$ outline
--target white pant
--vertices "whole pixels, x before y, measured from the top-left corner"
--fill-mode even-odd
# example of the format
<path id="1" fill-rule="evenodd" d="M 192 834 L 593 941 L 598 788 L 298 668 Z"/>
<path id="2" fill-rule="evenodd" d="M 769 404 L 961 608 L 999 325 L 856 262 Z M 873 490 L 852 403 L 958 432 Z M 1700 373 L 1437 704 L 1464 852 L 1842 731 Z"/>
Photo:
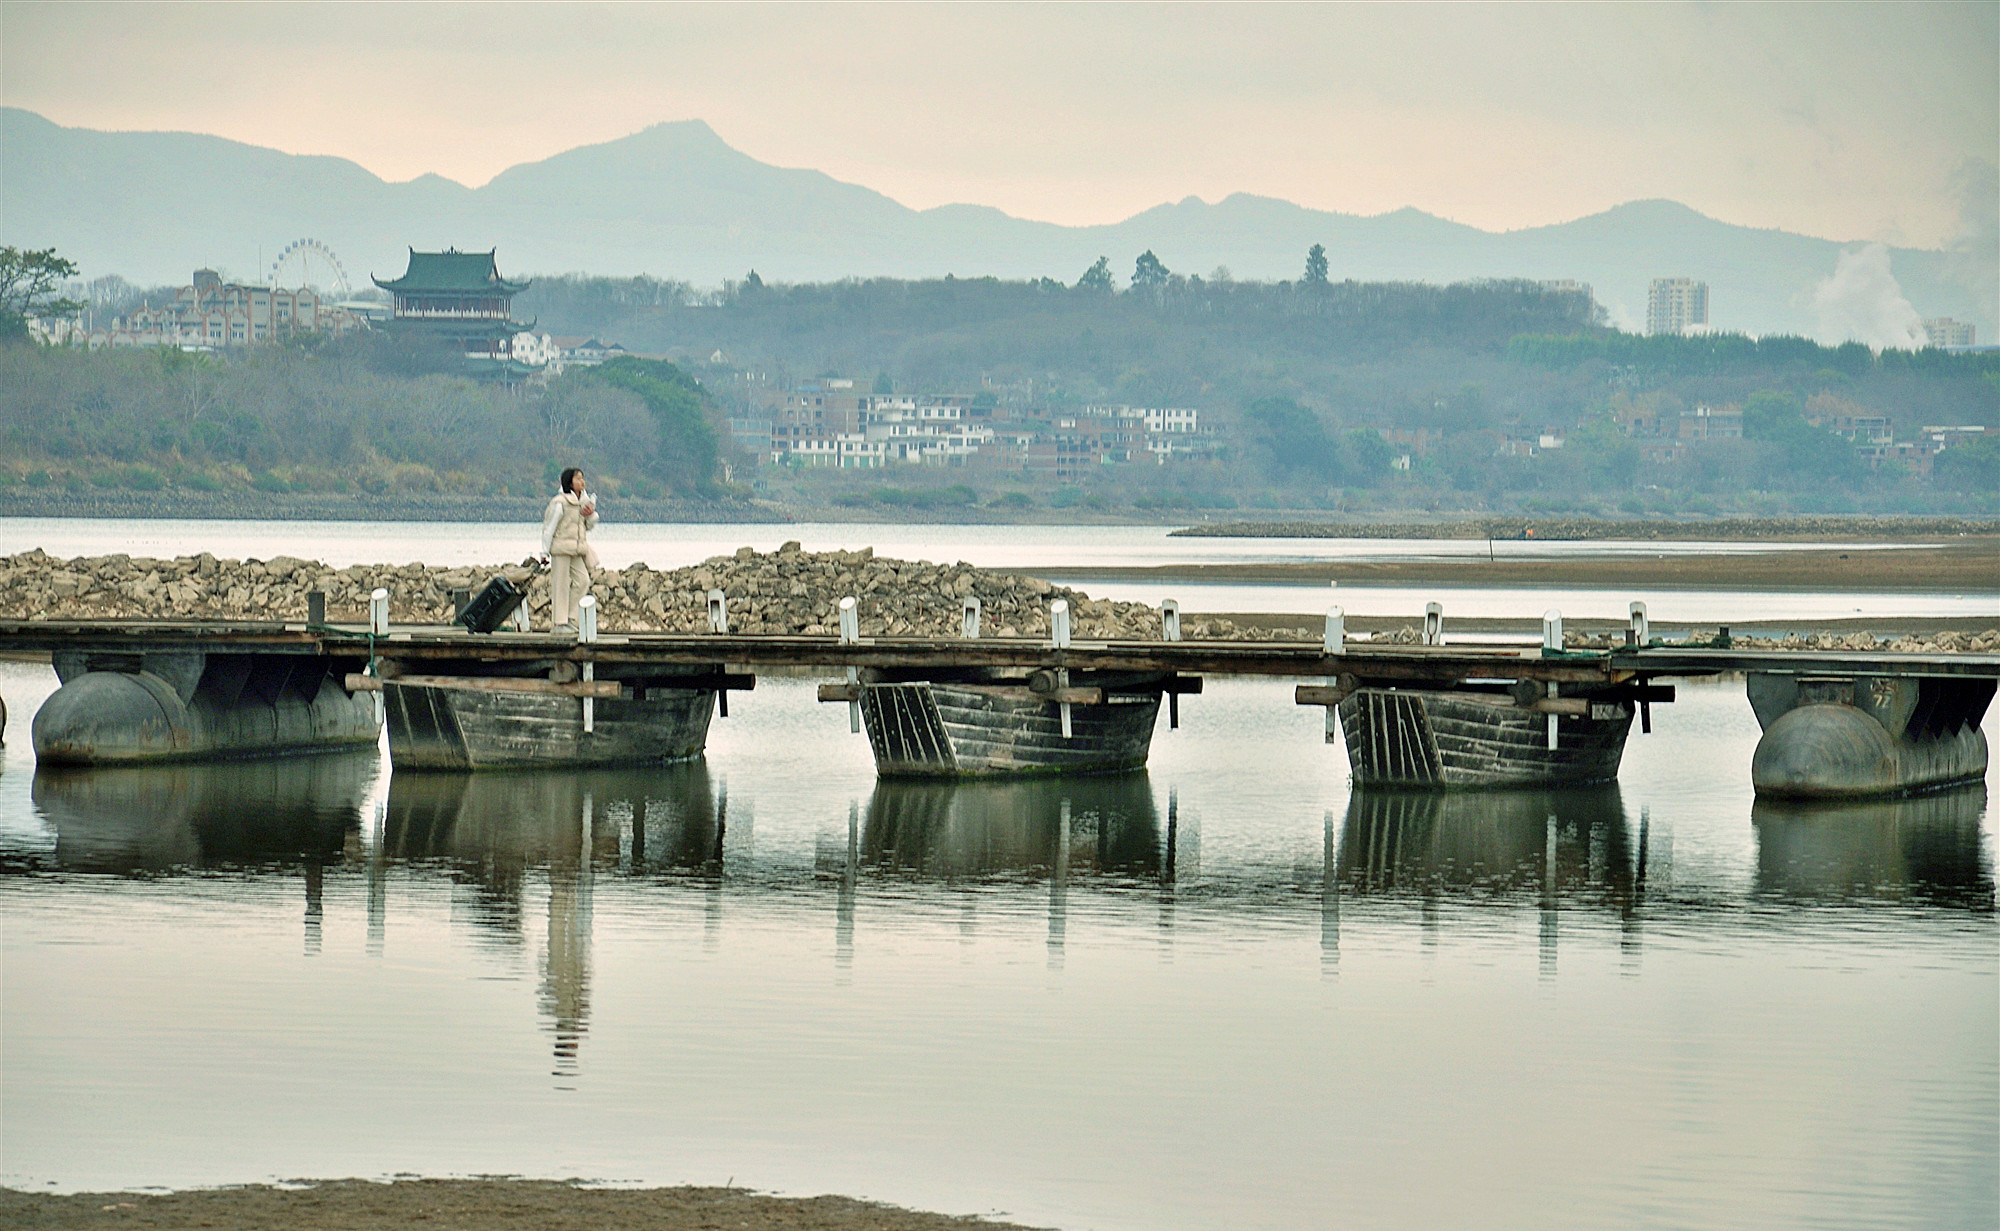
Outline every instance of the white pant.
<path id="1" fill-rule="evenodd" d="M 580 601 L 590 590 L 590 574 L 583 555 L 552 555 L 552 622 L 559 627 L 565 625 L 573 628 L 578 625 Z"/>

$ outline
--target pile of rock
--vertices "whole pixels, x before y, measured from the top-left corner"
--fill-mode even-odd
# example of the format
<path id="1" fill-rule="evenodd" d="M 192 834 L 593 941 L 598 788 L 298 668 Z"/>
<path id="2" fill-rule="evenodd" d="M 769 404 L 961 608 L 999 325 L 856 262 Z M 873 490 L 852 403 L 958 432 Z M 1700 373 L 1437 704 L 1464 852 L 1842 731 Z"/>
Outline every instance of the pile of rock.
<path id="1" fill-rule="evenodd" d="M 1144 604 L 1111 602 L 1037 578 L 949 564 L 876 558 L 872 551 L 808 553 L 791 541 L 772 554 L 746 548 L 687 567 L 658 571 L 642 563 L 596 574 L 592 588 L 605 630 L 690 633 L 708 630 L 707 592 L 717 588 L 725 592 L 731 632 L 831 635 L 837 632 L 839 599 L 855 596 L 864 636 L 946 636 L 960 633 L 964 598 L 978 597 L 986 635 L 1046 637 L 1052 600 L 1070 602 L 1073 635 L 1085 639 L 1151 639 L 1161 636 L 1161 614 Z M 325 593 L 329 621 L 363 622 L 370 593 L 377 587 L 389 590 L 394 623 L 446 623 L 455 616 L 454 591 L 475 591 L 501 573 L 527 583 L 533 626 L 548 628 L 550 595 L 547 575 L 523 565 L 446 568 L 419 565 L 359 565 L 341 569 L 281 555 L 270 560 L 221 560 L 207 553 L 164 560 L 117 555 L 60 561 L 38 550 L 0 558 L 0 618 L 176 618 L 304 620 L 310 591 Z M 1191 617 L 1182 624 L 1187 638 L 1274 639 L 1269 630 L 1241 630 L 1228 620 Z"/>
<path id="2" fill-rule="evenodd" d="M 1807 634 L 1791 633 L 1779 638 L 1753 634 L 1731 633 L 1729 640 L 1730 648 L 1760 650 L 1879 651 L 1910 653 L 2000 653 L 2000 628 L 1975 632 L 1946 630 L 1930 636 L 1903 635 L 1891 637 L 1865 631 Z M 1623 634 L 1587 634 L 1566 630 L 1564 641 L 1565 649 L 1608 649 L 1623 645 Z M 1679 640 L 1669 640 L 1668 644 L 1698 648 L 1718 646 L 1720 630 L 1695 629 Z"/>

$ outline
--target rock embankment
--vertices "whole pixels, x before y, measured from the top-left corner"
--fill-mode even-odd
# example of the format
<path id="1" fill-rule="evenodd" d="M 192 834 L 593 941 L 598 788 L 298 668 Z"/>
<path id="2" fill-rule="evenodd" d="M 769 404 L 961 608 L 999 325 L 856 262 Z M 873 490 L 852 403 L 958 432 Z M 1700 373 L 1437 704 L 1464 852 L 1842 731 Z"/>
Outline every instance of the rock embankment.
<path id="1" fill-rule="evenodd" d="M 841 597 L 856 596 L 863 636 L 957 636 L 964 597 L 979 597 L 986 635 L 1047 637 L 1050 602 L 1068 599 L 1074 636 L 1084 639 L 1152 639 L 1161 636 L 1160 613 L 1147 605 L 1107 601 L 1034 577 L 949 564 L 879 558 L 870 551 L 810 553 L 791 543 L 762 555 L 749 548 L 675 569 L 655 569 L 643 563 L 598 573 L 592 580 L 603 628 L 617 631 L 691 633 L 707 630 L 707 591 L 724 590 L 732 632 L 833 636 Z M 389 590 L 394 623 L 450 623 L 455 613 L 453 591 L 475 591 L 496 574 L 528 581 L 530 616 L 536 629 L 549 627 L 549 579 L 525 565 L 444 568 L 421 565 L 357 565 L 342 569 L 281 555 L 265 561 L 220 559 L 208 554 L 164 560 L 120 555 L 59 560 L 38 550 L 0 558 L 0 619 L 88 618 L 305 620 L 308 592 L 323 592 L 332 622 L 364 622 L 369 593 L 378 586 Z M 1749 649 L 1888 650 L 1902 652 L 2000 652 L 2000 630 L 1886 638 L 1867 632 L 1766 637 L 1735 633 L 1730 644 Z M 1322 634 L 1315 620 L 1292 627 L 1241 627 L 1227 618 L 1191 614 L 1183 617 L 1183 635 L 1191 639 L 1318 641 Z M 1564 638 L 1569 649 L 1608 649 L 1623 643 L 1623 631 L 1593 634 L 1571 629 Z M 1422 640 L 1416 627 L 1374 633 L 1371 640 L 1407 644 Z M 1710 645 L 1717 632 L 1697 629 L 1675 644 Z"/>
<path id="2" fill-rule="evenodd" d="M 808 553 L 795 542 L 763 555 L 750 548 L 673 570 L 639 565 L 599 572 L 592 580 L 602 627 L 608 630 L 690 633 L 707 630 L 707 591 L 720 588 L 727 596 L 731 631 L 747 633 L 829 635 L 837 633 L 839 599 L 856 596 L 863 636 L 956 636 L 961 628 L 963 599 L 978 597 L 986 635 L 1047 637 L 1050 602 L 1061 597 L 1071 604 L 1073 635 L 1087 639 L 1156 638 L 1161 632 L 1159 611 L 1141 604 L 1110 602 L 1033 577 L 987 571 L 967 565 L 876 558 L 871 551 Z M 164 560 L 119 555 L 61 561 L 38 551 L 0 558 L 0 618 L 197 618 L 301 621 L 306 617 L 308 592 L 323 592 L 332 622 L 363 622 L 372 589 L 388 589 L 394 623 L 444 623 L 454 618 L 453 590 L 476 590 L 497 574 L 528 581 L 531 618 L 536 628 L 549 627 L 549 578 L 521 565 L 447 568 L 420 565 L 360 565 L 344 568 L 283 556 L 265 560 L 223 560 L 207 554 Z M 1275 637 L 1272 631 L 1240 630 L 1228 620 L 1191 618 L 1183 626 L 1188 637 Z"/>

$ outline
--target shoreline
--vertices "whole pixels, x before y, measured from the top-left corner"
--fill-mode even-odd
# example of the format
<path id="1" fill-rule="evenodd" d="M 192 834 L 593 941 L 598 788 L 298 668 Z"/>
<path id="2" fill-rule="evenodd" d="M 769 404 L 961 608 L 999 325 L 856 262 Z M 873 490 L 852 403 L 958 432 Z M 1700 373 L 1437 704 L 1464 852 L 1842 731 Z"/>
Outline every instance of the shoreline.
<path id="1" fill-rule="evenodd" d="M 1820 541 L 1949 541 L 1963 537 L 2000 536 L 2000 518 L 1971 516 L 1889 516 L 1867 515 L 1677 518 L 1672 517 L 1590 518 L 1433 514 L 1387 509 L 1375 517 L 1322 520 L 1307 512 L 1279 512 L 1284 520 L 1187 523 L 1188 510 L 962 506 L 927 508 L 879 505 L 790 505 L 759 497 L 721 500 L 646 499 L 619 494 L 606 500 L 606 512 L 625 524 L 757 525 L 818 524 L 905 524 L 988 526 L 1153 526 L 1169 528 L 1169 537 L 1458 540 L 1815 542 Z M 126 489 L 41 489 L 0 486 L 0 519 L 511 523 L 539 521 L 545 497 L 438 493 L 287 493 L 253 490 L 206 492 L 178 489 L 151 492 Z"/>
<path id="2" fill-rule="evenodd" d="M 1903 548 L 1845 552 L 1838 549 L 1613 557 L 1387 560 L 1347 560 L 1042 569 L 1037 574 L 1053 581 L 1104 580 L 1127 582 L 1389 586 L 1440 585 L 1469 587 L 1593 589 L 1850 590 L 1886 592 L 2000 592 L 2000 537 L 1980 537 Z"/>
<path id="3" fill-rule="evenodd" d="M 24 1228 L 90 1228 L 140 1225 L 157 1228 L 214 1228 L 231 1231 L 284 1227 L 310 1231 L 386 1231 L 418 1224 L 441 1231 L 482 1231 L 500 1225 L 530 1226 L 544 1231 L 702 1231 L 728 1225 L 797 1231 L 945 1231 L 950 1228 L 990 1231 L 1033 1231 L 1021 1224 L 917 1211 L 843 1196 L 780 1197 L 744 1188 L 683 1186 L 648 1188 L 595 1187 L 591 1182 L 484 1177 L 468 1179 L 335 1180 L 154 1192 L 39 1193 L 0 1187 L 0 1224 Z"/>

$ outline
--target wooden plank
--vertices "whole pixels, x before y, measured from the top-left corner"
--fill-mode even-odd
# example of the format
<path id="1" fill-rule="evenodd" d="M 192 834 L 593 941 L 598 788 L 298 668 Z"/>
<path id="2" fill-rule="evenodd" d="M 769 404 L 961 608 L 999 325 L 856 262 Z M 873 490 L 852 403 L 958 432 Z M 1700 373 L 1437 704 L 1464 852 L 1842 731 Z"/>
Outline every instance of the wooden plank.
<path id="1" fill-rule="evenodd" d="M 514 693 L 615 699 L 621 696 L 622 686 L 616 680 L 557 682 L 541 679 L 420 675 L 406 675 L 385 680 L 361 674 L 349 674 L 344 678 L 348 691 L 381 691 L 386 684 L 408 687 L 425 687 L 487 693 Z"/>
<path id="2" fill-rule="evenodd" d="M 817 698 L 818 702 L 854 702 L 860 700 L 864 687 L 857 683 L 843 683 L 822 683 L 818 685 Z"/>

